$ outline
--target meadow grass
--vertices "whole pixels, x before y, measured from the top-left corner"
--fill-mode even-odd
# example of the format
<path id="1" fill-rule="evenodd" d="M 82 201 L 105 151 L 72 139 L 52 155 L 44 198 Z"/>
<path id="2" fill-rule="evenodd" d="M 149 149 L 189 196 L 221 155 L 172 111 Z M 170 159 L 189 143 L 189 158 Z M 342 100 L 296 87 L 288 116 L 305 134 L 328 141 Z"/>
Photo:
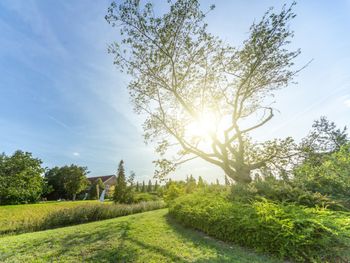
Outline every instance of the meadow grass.
<path id="1" fill-rule="evenodd" d="M 3 219 L 0 235 L 4 235 L 28 232 L 36 231 L 66 226 L 107 219 L 158 209 L 165 207 L 165 203 L 161 201 L 142 202 L 135 204 L 115 204 L 111 202 L 105 203 L 94 202 L 89 201 L 87 202 L 78 202 L 52 203 L 36 205 L 25 205 L 9 207 L 4 207 L 3 215 L 0 218 L 0 222 Z M 6 213 L 10 211 L 12 213 Z"/>
<path id="2" fill-rule="evenodd" d="M 215 240 L 198 232 L 185 228 L 173 222 L 167 215 L 167 209 L 153 211 L 96 222 L 61 228 L 0 238 L 0 262 L 137 262 L 192 262 L 201 263 L 232 262 L 249 263 L 253 262 L 264 263 L 281 262 L 277 260 L 261 254 L 257 254 L 242 248 Z"/>
<path id="3" fill-rule="evenodd" d="M 19 225 L 22 225 L 35 220 L 39 220 L 48 215 L 49 213 L 63 209 L 68 208 L 79 206 L 85 204 L 96 204 L 100 202 L 96 200 L 88 200 L 86 201 L 60 201 L 62 202 L 53 201 L 33 204 L 13 205 L 0 206 L 0 236 L 13 230 L 17 229 Z M 111 203 L 110 201 L 105 204 Z"/>

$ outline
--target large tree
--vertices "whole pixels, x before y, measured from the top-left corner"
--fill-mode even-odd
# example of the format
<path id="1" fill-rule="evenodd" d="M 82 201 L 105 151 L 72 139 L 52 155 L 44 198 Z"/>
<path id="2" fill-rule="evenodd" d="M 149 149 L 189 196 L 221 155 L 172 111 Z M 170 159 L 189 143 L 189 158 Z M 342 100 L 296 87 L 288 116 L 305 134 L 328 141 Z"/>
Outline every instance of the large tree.
<path id="1" fill-rule="evenodd" d="M 115 64 L 132 77 L 128 87 L 136 113 L 145 114 L 144 128 L 146 141 L 153 141 L 158 145 L 156 151 L 163 156 L 157 163 L 156 175 L 160 177 L 174 170 L 177 165 L 196 158 L 200 158 L 223 169 L 226 175 L 238 182 L 246 183 L 251 181 L 251 171 L 276 163 L 281 159 L 289 157 L 288 148 L 292 142 L 290 138 L 282 141 L 275 140 L 262 143 L 254 143 L 249 138 L 250 133 L 267 123 L 274 115 L 274 110 L 271 105 L 274 91 L 288 85 L 298 71 L 293 69 L 293 61 L 301 51 L 290 51 L 286 48 L 293 36 L 288 24 L 295 16 L 292 11 L 292 6 L 288 7 L 284 6 L 281 12 L 276 14 L 270 9 L 261 20 L 250 27 L 250 34 L 240 47 L 234 47 L 208 32 L 207 25 L 204 20 L 206 15 L 200 8 L 199 0 L 187 0 L 167 1 L 168 5 L 164 13 L 156 12 L 150 2 L 142 4 L 137 0 L 126 0 L 112 3 L 105 18 L 111 25 L 120 27 L 120 41 L 114 43 L 109 46 L 109 52 L 115 56 Z M 165 155 L 173 147 L 177 147 L 178 156 L 170 160 Z"/>
<path id="2" fill-rule="evenodd" d="M 44 170 L 41 166 L 42 162 L 41 160 L 33 157 L 31 153 L 17 150 L 11 157 L 4 154 L 0 154 L 0 205 L 8 204 L 29 203 L 36 202 L 40 198 L 44 188 L 43 174 Z"/>

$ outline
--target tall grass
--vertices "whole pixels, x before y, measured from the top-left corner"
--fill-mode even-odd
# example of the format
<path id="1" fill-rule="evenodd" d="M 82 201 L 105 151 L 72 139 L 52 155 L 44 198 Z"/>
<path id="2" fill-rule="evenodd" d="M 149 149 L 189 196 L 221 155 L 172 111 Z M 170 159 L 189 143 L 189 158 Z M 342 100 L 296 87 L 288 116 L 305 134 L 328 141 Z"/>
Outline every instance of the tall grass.
<path id="1" fill-rule="evenodd" d="M 7 231 L 3 231 L 1 235 L 10 234 L 15 234 L 42 230 L 66 226 L 85 223 L 95 221 L 113 218 L 158 209 L 165 207 L 165 203 L 161 201 L 152 201 L 150 202 L 142 202 L 135 204 L 101 204 L 97 203 L 95 204 L 84 204 L 74 207 L 70 207 L 50 212 L 42 218 L 35 217 L 33 218 L 26 218 L 18 222 Z"/>

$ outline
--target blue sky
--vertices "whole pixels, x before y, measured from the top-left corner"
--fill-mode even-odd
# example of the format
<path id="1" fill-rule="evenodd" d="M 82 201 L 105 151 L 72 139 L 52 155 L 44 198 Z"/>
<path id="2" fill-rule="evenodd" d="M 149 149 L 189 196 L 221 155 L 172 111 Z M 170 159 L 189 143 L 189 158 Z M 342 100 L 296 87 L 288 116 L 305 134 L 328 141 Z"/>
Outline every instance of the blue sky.
<path id="1" fill-rule="evenodd" d="M 117 31 L 109 26 L 104 19 L 110 1 L 77 0 L 73 1 L 63 0 L 59 1 L 1 0 L 0 8 L 0 151 L 9 154 L 18 149 L 32 152 L 34 156 L 41 158 L 47 167 L 74 163 L 88 167 L 92 175 L 110 174 L 115 172 L 120 159 L 124 159 L 127 169 L 135 171 L 139 180 L 147 179 L 152 176 L 154 155 L 152 146 L 143 144 L 141 118 L 133 113 L 126 88 L 128 78 L 117 71 L 113 64 L 113 58 L 106 53 L 107 45 L 117 38 Z M 323 1 L 311 0 L 298 3 L 295 10 L 298 16 L 291 26 L 296 32 L 292 47 L 301 47 L 302 53 L 297 62 L 301 66 L 311 59 L 314 61 L 297 77 L 298 83 L 278 92 L 276 96 L 276 106 L 280 111 L 274 119 L 260 131 L 255 134 L 257 139 L 291 136 L 299 139 L 307 133 L 314 119 L 324 115 L 342 126 L 350 124 L 350 1 Z M 217 8 L 208 15 L 209 31 L 238 46 L 247 36 L 249 27 L 252 22 L 259 19 L 268 7 L 273 6 L 279 9 L 282 1 L 223 1 L 206 1 L 200 1 L 204 7 L 214 2 Z M 189 173 L 203 176 L 208 180 L 213 180 L 217 177 L 222 178 L 222 172 L 204 162 L 198 161 L 180 168 L 175 177 L 180 178 Z M 156 6 L 164 1 L 153 1 Z"/>

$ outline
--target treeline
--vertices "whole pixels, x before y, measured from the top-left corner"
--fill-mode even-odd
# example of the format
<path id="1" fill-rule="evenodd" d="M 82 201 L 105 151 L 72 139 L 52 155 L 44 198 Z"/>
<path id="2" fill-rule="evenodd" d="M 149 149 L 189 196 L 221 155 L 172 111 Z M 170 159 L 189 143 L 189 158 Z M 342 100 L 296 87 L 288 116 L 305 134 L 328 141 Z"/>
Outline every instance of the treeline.
<path id="1" fill-rule="evenodd" d="M 88 172 L 87 168 L 72 164 L 71 166 L 56 167 L 49 169 L 42 168 L 42 161 L 32 156 L 32 153 L 18 150 L 11 155 L 7 155 L 3 152 L 0 156 L 0 205 L 33 203 L 43 199 L 55 200 L 60 199 L 70 199 L 75 200 L 77 195 L 83 191 L 85 191 L 89 184 L 87 177 Z"/>

